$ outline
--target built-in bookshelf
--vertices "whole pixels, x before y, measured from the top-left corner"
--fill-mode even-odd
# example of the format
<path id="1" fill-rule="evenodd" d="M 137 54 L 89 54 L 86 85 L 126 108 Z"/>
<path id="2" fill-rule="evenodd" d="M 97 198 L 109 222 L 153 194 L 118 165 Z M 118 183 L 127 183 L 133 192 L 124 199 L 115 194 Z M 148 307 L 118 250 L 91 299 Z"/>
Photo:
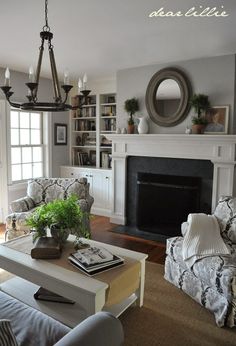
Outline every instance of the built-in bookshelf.
<path id="1" fill-rule="evenodd" d="M 100 124 L 99 122 L 100 128 L 100 154 L 99 159 L 100 157 L 99 167 L 104 168 L 111 168 L 111 149 L 112 145 L 111 141 L 107 139 L 106 135 L 110 133 L 116 133 L 116 94 L 100 94 L 100 103 L 99 118 Z"/>
<path id="2" fill-rule="evenodd" d="M 73 110 L 71 113 L 71 164 L 74 166 L 83 166 L 96 167 L 96 148 L 97 144 L 96 127 L 96 106 L 97 108 L 96 99 L 96 95 L 92 95 L 88 97 L 88 102 L 81 109 Z M 78 95 L 72 98 L 72 104 L 77 105 L 79 101 Z"/>
<path id="3" fill-rule="evenodd" d="M 70 123 L 71 135 L 70 137 L 71 141 L 71 166 L 81 166 L 90 168 L 92 167 L 110 169 L 112 164 L 111 161 L 111 143 L 106 136 L 109 133 L 114 133 L 116 130 L 116 93 L 111 93 L 109 94 L 101 94 L 89 96 L 87 104 L 80 109 L 71 111 L 71 119 Z M 72 98 L 72 104 L 77 105 L 79 101 L 78 95 Z"/>

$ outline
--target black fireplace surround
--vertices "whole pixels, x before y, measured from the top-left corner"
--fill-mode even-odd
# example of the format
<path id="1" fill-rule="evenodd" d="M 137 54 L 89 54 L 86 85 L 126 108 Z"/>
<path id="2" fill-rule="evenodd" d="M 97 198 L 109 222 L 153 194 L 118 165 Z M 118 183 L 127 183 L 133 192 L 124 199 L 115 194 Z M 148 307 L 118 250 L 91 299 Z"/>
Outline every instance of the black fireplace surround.
<path id="1" fill-rule="evenodd" d="M 127 160 L 127 184 L 126 207 L 127 226 L 125 232 L 128 233 L 130 228 L 132 235 L 146 234 L 148 239 L 150 239 L 149 234 L 154 234 L 157 241 L 160 234 L 160 241 L 174 235 L 181 235 L 181 223 L 186 220 L 188 214 L 202 212 L 207 214 L 211 213 L 212 188 L 213 176 L 213 164 L 207 160 L 179 159 L 167 158 L 143 157 L 129 156 Z"/>

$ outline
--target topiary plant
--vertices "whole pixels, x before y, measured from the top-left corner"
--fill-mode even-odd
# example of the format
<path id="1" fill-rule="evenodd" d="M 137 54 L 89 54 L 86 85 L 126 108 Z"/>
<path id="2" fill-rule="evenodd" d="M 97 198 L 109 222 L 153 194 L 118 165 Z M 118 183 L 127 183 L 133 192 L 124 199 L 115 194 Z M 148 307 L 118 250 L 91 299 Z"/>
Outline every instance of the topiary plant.
<path id="1" fill-rule="evenodd" d="M 124 108 L 129 115 L 128 123 L 129 125 L 133 125 L 134 123 L 133 116 L 138 110 L 139 112 L 139 103 L 137 98 L 131 98 L 133 99 L 128 99 L 125 101 Z"/>
<path id="2" fill-rule="evenodd" d="M 196 116 L 192 117 L 192 123 L 195 125 L 205 125 L 208 123 L 207 120 L 203 114 L 204 111 L 204 113 L 211 108 L 211 106 L 207 95 L 201 94 L 194 94 L 190 99 L 189 103 L 194 110 L 196 114 Z"/>

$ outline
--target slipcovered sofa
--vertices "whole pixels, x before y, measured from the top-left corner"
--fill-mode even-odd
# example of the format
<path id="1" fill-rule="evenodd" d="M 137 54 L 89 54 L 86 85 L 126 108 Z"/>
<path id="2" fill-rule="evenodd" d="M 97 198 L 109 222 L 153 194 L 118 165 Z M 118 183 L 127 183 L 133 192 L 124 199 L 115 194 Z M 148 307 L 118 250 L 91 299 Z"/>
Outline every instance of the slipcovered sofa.
<path id="1" fill-rule="evenodd" d="M 78 195 L 78 203 L 82 210 L 83 211 L 88 212 L 88 214 L 84 216 L 84 223 L 88 229 L 90 225 L 89 218 L 89 213 L 94 200 L 89 194 L 89 184 L 86 178 L 75 179 L 53 178 L 45 179 L 47 178 L 39 178 L 37 179 L 32 179 L 28 181 L 27 192 L 27 196 L 11 202 L 10 206 L 12 213 L 6 217 L 6 234 L 9 240 L 25 234 L 29 233 L 30 227 L 26 225 L 26 219 L 34 210 L 38 206 L 42 204 L 47 203 L 56 199 L 65 199 L 72 194 Z"/>
<path id="2" fill-rule="evenodd" d="M 236 198 L 228 197 L 222 197 L 219 201 L 214 214 L 219 224 L 222 238 L 227 247 L 230 251 L 230 255 L 218 255 L 206 257 L 198 260 L 189 268 L 184 260 L 182 255 L 183 243 L 183 237 L 168 238 L 167 242 L 165 269 L 165 279 L 172 283 L 190 296 L 213 313 L 214 313 L 216 322 L 219 327 L 226 326 L 232 327 L 236 326 Z"/>
<path id="3" fill-rule="evenodd" d="M 32 308 L 0 291 L 0 344 L 6 346 L 62 346 L 122 346 L 124 339 L 123 329 L 119 320 L 109 313 L 105 312 L 100 312 L 89 317 L 78 325 L 72 330 L 68 327 L 48 316 Z M 10 335 L 6 335 L 6 324 L 4 320 L 10 320 Z"/>

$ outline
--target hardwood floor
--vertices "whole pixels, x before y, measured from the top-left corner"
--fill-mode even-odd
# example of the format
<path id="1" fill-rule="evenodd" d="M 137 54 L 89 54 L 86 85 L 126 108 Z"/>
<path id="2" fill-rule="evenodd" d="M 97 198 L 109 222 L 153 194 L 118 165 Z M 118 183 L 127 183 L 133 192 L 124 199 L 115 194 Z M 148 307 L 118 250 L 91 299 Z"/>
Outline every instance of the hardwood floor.
<path id="1" fill-rule="evenodd" d="M 132 236 L 125 235 L 112 232 L 112 231 L 117 225 L 113 224 L 109 222 L 109 218 L 100 216 L 93 216 L 91 220 L 91 225 L 92 239 L 106 243 L 118 246 L 132 250 L 148 254 L 148 260 L 155 263 L 164 264 L 165 258 L 165 244 Z M 0 238 L 4 240 L 5 225 L 0 226 Z"/>

